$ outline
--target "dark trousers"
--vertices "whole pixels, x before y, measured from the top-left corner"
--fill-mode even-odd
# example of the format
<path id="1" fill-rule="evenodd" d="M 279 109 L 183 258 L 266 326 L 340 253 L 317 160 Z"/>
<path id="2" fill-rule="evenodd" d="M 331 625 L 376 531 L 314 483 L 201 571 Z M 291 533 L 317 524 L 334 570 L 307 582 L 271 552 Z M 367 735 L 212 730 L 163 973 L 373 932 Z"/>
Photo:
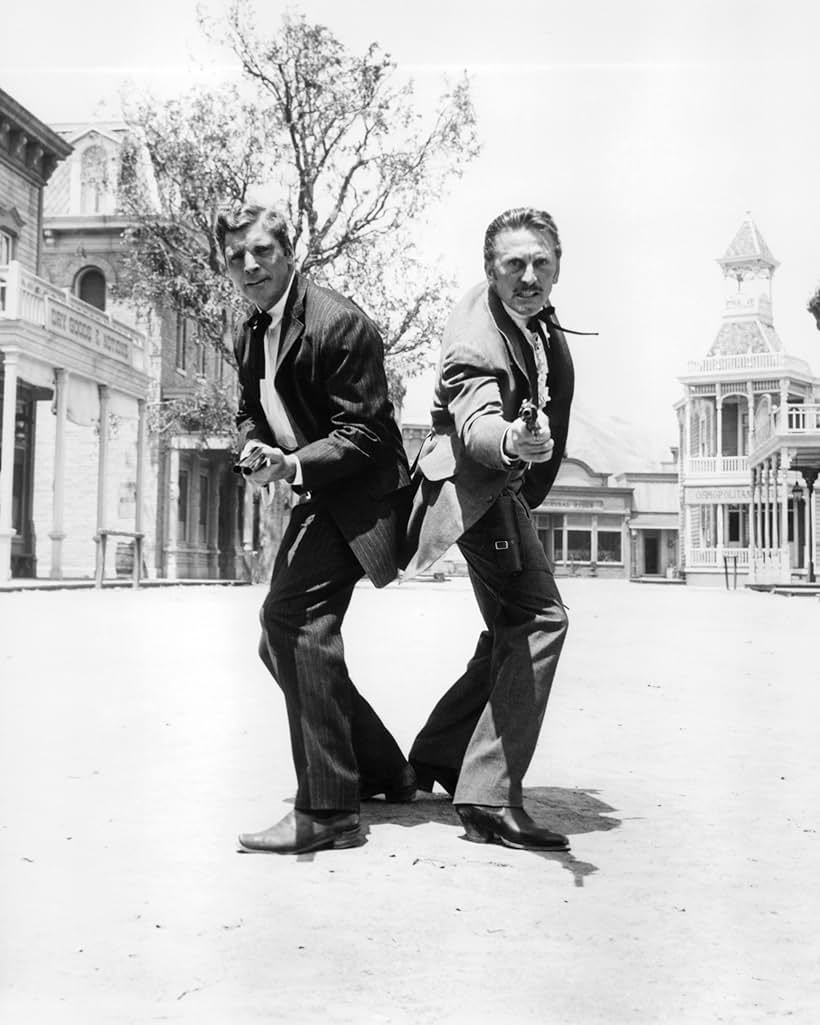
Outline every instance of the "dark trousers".
<path id="1" fill-rule="evenodd" d="M 297 782 L 295 808 L 302 810 L 358 810 L 360 787 L 386 782 L 400 773 L 406 762 L 392 735 L 352 683 L 345 663 L 341 627 L 356 583 L 364 571 L 330 516 L 314 502 L 295 506 L 275 561 L 269 592 L 261 610 L 262 635 L 259 655 L 284 692 Z"/>
<path id="2" fill-rule="evenodd" d="M 458 544 L 466 560 L 474 592 L 486 627 L 464 674 L 439 701 L 411 748 L 410 759 L 459 773 L 454 803 L 520 807 L 522 803 L 522 783 L 536 746 L 554 676 L 567 631 L 567 617 L 550 566 L 525 503 L 515 495 L 514 511 L 519 533 L 522 570 L 512 574 L 498 563 L 492 543 L 493 509 L 464 534 Z"/>

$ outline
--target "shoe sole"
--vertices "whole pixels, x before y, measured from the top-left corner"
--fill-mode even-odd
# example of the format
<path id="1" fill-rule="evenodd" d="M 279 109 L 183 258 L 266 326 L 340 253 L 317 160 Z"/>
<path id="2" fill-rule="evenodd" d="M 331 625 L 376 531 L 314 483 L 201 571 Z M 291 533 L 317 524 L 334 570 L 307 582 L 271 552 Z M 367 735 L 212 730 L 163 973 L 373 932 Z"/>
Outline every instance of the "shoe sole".
<path id="1" fill-rule="evenodd" d="M 354 829 L 348 830 L 331 837 L 319 838 L 298 848 L 284 850 L 276 848 L 254 847 L 247 846 L 238 839 L 238 853 L 253 853 L 291 855 L 299 855 L 325 849 L 346 849 L 362 845 L 365 839 L 359 826 Z"/>

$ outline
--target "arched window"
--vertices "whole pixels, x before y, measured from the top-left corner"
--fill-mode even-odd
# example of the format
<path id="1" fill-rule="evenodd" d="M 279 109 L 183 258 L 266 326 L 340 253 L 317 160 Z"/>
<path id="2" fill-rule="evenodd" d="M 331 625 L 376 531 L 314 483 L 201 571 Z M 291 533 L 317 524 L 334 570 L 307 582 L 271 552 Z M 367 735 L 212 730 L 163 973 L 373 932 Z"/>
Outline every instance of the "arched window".
<path id="1" fill-rule="evenodd" d="M 101 310 L 105 311 L 106 299 L 106 282 L 104 274 L 97 267 L 91 267 L 81 272 L 76 283 L 76 293 L 80 299 Z"/>
<path id="2" fill-rule="evenodd" d="M 108 184 L 107 177 L 107 158 L 105 150 L 101 146 L 93 145 L 85 149 L 81 157 L 81 214 L 95 214 L 104 212 L 104 202 Z"/>

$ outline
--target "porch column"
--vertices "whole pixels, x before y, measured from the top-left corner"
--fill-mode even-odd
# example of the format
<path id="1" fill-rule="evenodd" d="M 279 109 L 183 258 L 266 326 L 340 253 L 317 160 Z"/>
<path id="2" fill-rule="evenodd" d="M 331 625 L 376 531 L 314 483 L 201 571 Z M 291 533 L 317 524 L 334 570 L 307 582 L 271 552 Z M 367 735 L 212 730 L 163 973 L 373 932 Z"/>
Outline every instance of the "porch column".
<path id="1" fill-rule="evenodd" d="M 755 491 L 756 531 L 756 547 L 758 551 L 762 550 L 764 546 L 763 521 L 762 516 L 763 494 L 762 495 L 763 481 L 763 465 L 756 467 L 756 477 L 757 479 Z"/>
<path id="2" fill-rule="evenodd" d="M 719 392 L 716 397 L 716 444 L 717 468 L 718 472 L 722 472 L 723 442 L 723 426 L 722 422 L 723 418 L 722 408 L 723 406 L 722 397 Z"/>
<path id="3" fill-rule="evenodd" d="M 168 475 L 166 517 L 166 579 L 177 579 L 178 522 L 179 480 L 179 470 L 180 456 L 179 449 L 171 446 L 168 450 Z"/>
<path id="4" fill-rule="evenodd" d="M 746 449 L 745 454 L 748 455 L 752 452 L 753 448 L 754 420 L 754 393 L 752 381 L 748 381 L 746 388 L 747 409 L 748 413 L 747 418 L 747 428 Z"/>
<path id="5" fill-rule="evenodd" d="M 812 534 L 810 521 L 811 515 L 811 507 L 808 490 L 806 489 L 803 497 L 804 517 L 804 552 L 803 565 L 808 570 L 810 555 L 810 545 L 812 542 Z"/>
<path id="6" fill-rule="evenodd" d="M 67 396 L 70 374 L 64 369 L 55 369 L 55 390 L 56 410 L 53 497 L 52 506 L 52 529 L 49 533 L 51 544 L 51 554 L 50 575 L 51 579 L 62 579 L 62 548 L 65 537 L 64 524 L 64 511 L 65 455 L 65 435 L 67 404 Z"/>
<path id="7" fill-rule="evenodd" d="M 770 484 L 771 472 L 770 461 L 768 458 L 764 464 L 764 491 L 763 514 L 763 535 L 764 543 L 763 547 L 767 550 L 771 548 L 771 520 L 770 497 Z"/>
<path id="8" fill-rule="evenodd" d="M 722 557 L 724 544 L 724 520 L 725 506 L 721 503 L 716 506 L 716 543 L 718 562 L 719 566 Z"/>
<path id="9" fill-rule="evenodd" d="M 108 433 L 110 390 L 108 386 L 99 385 L 99 399 L 100 403 L 99 418 L 99 443 L 98 476 L 97 525 L 98 531 L 105 528 L 106 510 L 108 451 Z"/>
<path id="10" fill-rule="evenodd" d="M 809 545 L 808 550 L 809 557 L 808 564 L 808 583 L 815 583 L 816 549 L 817 538 L 816 499 L 815 485 L 818 475 L 818 471 L 812 468 L 801 471 L 807 487 L 808 530 L 807 532 Z"/>
<path id="11" fill-rule="evenodd" d="M 11 541 L 15 531 L 12 524 L 13 480 L 15 441 L 15 429 L 19 350 L 14 348 L 4 350 L 4 361 L 3 412 L 0 439 L 0 582 L 11 578 Z"/>
<path id="12" fill-rule="evenodd" d="M 137 402 L 138 410 L 137 450 L 135 489 L 136 493 L 135 522 L 134 527 L 135 533 L 143 533 L 143 512 L 145 469 L 146 421 L 146 401 L 139 398 Z M 135 540 L 134 551 L 135 561 L 139 559 L 135 579 L 142 578 L 142 567 L 141 563 L 144 552 L 144 538 Z"/>
<path id="13" fill-rule="evenodd" d="M 780 489 L 779 485 L 780 477 L 780 473 L 779 456 L 776 454 L 772 456 L 773 479 L 772 484 L 772 497 L 773 507 L 772 511 L 773 519 L 772 526 L 773 542 L 772 547 L 780 550 L 781 544 L 779 505 L 780 499 Z"/>
<path id="14" fill-rule="evenodd" d="M 798 507 L 799 497 L 796 495 L 792 495 L 792 519 L 793 547 L 795 558 L 795 568 L 802 568 L 806 563 L 800 559 L 801 554 L 799 542 L 799 514 Z"/>
<path id="15" fill-rule="evenodd" d="M 750 499 L 748 509 L 748 520 L 749 534 L 748 538 L 749 550 L 750 564 L 751 566 L 752 553 L 755 546 L 756 537 L 755 522 L 755 506 L 756 484 L 756 468 L 752 468 L 751 473 Z"/>
<path id="16" fill-rule="evenodd" d="M 787 452 L 781 452 L 781 485 L 780 492 L 781 512 L 780 535 L 780 543 L 781 551 L 788 548 L 788 503 L 789 499 L 788 476 L 787 472 L 790 462 Z"/>

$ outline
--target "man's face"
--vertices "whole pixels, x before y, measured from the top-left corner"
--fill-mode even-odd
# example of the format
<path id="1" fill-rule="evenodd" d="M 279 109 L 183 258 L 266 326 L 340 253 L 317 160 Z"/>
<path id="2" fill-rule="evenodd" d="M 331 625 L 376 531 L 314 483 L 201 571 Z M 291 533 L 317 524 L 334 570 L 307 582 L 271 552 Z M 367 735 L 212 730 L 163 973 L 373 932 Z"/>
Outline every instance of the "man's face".
<path id="1" fill-rule="evenodd" d="M 244 229 L 226 233 L 224 250 L 229 275 L 234 285 L 241 294 L 264 310 L 270 309 L 284 294 L 293 271 L 293 261 L 285 255 L 281 245 L 259 220 Z"/>
<path id="2" fill-rule="evenodd" d="M 542 232 L 527 228 L 503 229 L 495 238 L 494 257 L 487 269 L 488 280 L 502 301 L 522 317 L 531 317 L 547 304 L 558 270 L 558 262 L 549 236 Z"/>

